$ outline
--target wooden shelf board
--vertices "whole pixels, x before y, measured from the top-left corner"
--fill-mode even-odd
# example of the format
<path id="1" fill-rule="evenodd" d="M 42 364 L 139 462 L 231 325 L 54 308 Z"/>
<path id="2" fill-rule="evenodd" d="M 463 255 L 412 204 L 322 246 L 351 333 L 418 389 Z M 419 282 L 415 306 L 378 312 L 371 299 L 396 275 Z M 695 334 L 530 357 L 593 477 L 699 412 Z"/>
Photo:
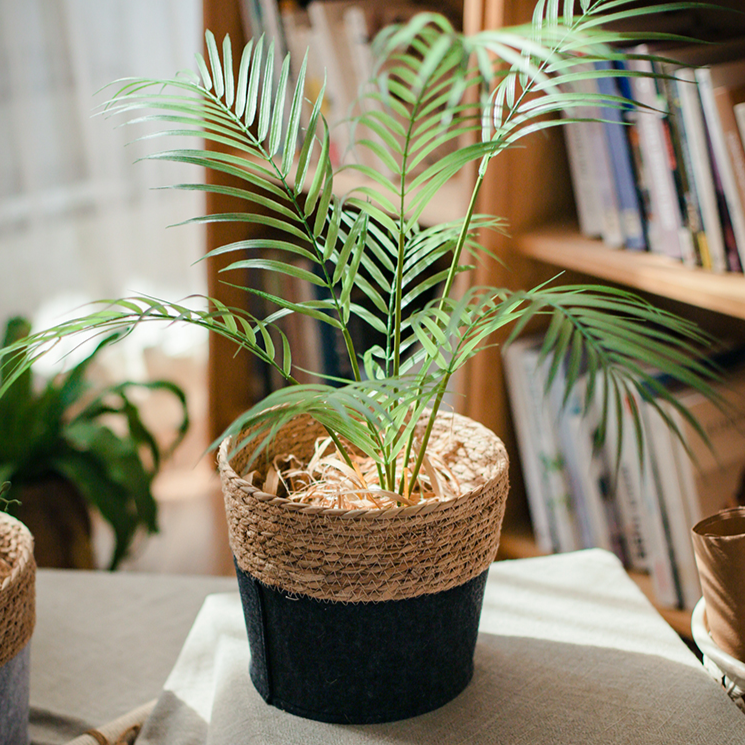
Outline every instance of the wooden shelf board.
<path id="1" fill-rule="evenodd" d="M 720 274 L 686 266 L 667 257 L 649 253 L 608 248 L 601 241 L 584 238 L 571 225 L 546 228 L 518 236 L 515 241 L 517 250 L 523 255 L 554 266 L 576 271 L 629 287 L 741 319 L 745 319 L 745 277 L 740 274 Z"/>

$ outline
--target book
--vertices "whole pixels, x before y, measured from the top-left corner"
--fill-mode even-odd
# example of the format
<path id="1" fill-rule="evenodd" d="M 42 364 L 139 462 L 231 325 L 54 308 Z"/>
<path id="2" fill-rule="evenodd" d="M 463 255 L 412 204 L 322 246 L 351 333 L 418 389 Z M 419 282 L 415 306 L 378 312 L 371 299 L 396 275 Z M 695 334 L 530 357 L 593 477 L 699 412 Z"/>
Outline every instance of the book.
<path id="1" fill-rule="evenodd" d="M 731 82 L 738 70 L 742 71 L 743 83 L 745 83 L 745 68 L 739 63 L 724 63 L 716 66 L 699 68 L 694 72 L 699 85 L 703 110 L 711 145 L 712 152 L 730 218 L 738 255 L 741 268 L 745 260 L 745 164 L 740 166 L 743 174 L 742 193 L 738 182 L 737 167 L 733 161 L 717 99 L 716 88 L 721 86 L 724 78 Z"/>
<path id="2" fill-rule="evenodd" d="M 524 480 L 527 500 L 536 545 L 541 552 L 548 553 L 559 551 L 559 543 L 556 533 L 556 519 L 551 513 L 547 482 L 543 465 L 548 461 L 541 458 L 540 433 L 540 422 L 535 419 L 535 408 L 530 406 L 529 400 L 528 383 L 535 378 L 526 378 L 523 363 L 523 357 L 526 347 L 534 342 L 527 339 L 519 339 L 506 347 L 503 352 L 504 368 L 510 406 L 518 443 L 520 462 Z"/>
<path id="3" fill-rule="evenodd" d="M 595 123 L 589 122 L 578 122 L 567 125 L 562 128 L 567 149 L 571 180 L 576 204 L 580 232 L 586 237 L 595 238 L 601 237 L 603 232 L 603 207 L 600 197 L 600 191 L 596 186 L 594 177 L 595 173 L 592 150 L 590 144 L 589 127 Z M 583 116 L 578 111 L 577 116 Z"/>
<path id="4" fill-rule="evenodd" d="M 697 567 L 689 533 L 692 526 L 688 521 L 686 506 L 679 474 L 679 467 L 676 461 L 676 448 L 673 441 L 674 437 L 662 416 L 648 401 L 644 406 L 645 424 L 650 442 L 651 461 L 673 560 L 673 572 L 679 597 L 680 606 L 691 611 L 701 596 Z"/>
<path id="5" fill-rule="evenodd" d="M 687 85 L 675 78 L 675 70 L 666 65 L 660 64 L 655 66 L 663 76 L 659 80 L 660 90 L 664 95 L 666 102 L 673 161 L 673 174 L 677 189 L 683 221 L 690 232 L 694 250 L 689 258 L 695 266 L 701 266 L 708 269 L 712 269 L 709 249 L 701 212 L 701 207 L 694 174 L 692 158 L 682 110 L 678 85 Z"/>
<path id="6" fill-rule="evenodd" d="M 610 490 L 616 503 L 621 532 L 624 540 L 624 551 L 627 567 L 639 571 L 648 571 L 650 566 L 649 557 L 649 550 L 645 536 L 640 478 L 638 474 L 640 466 L 637 451 L 633 441 L 634 433 L 628 430 L 622 431 L 621 427 L 631 423 L 624 420 L 623 412 L 619 418 L 616 407 L 612 401 L 608 405 L 604 448 L 608 465 Z M 603 397 L 605 393 L 602 378 L 596 380 L 596 407 L 601 411 Z"/>
<path id="7" fill-rule="evenodd" d="M 288 52 L 288 48 L 279 6 L 277 0 L 241 0 L 240 11 L 243 24 L 247 38 L 258 38 L 263 33 L 268 50 L 269 44 L 273 43 L 274 47 L 273 70 L 273 84 L 275 92 L 278 86 L 284 60 Z M 286 126 L 289 118 L 292 102 L 293 79 L 291 75 L 286 89 L 284 107 L 284 121 Z"/>
<path id="8" fill-rule="evenodd" d="M 607 246 L 617 248 L 622 247 L 624 243 L 619 205 L 608 144 L 600 121 L 587 121 L 563 127 L 570 161 L 570 175 L 575 192 L 581 229 L 589 237 L 600 236 Z M 596 79 L 587 79 L 573 83 L 573 87 L 578 91 L 591 94 L 598 94 L 598 85 Z M 597 119 L 599 115 L 598 107 L 579 107 L 575 116 Z"/>
<path id="9" fill-rule="evenodd" d="M 325 72 L 319 59 L 317 51 L 312 49 L 312 30 L 310 20 L 305 9 L 290 3 L 284 3 L 281 8 L 281 18 L 288 50 L 290 54 L 292 76 L 297 81 L 303 60 L 307 57 L 305 87 L 307 97 L 312 101 L 316 100 L 324 84 Z M 309 123 L 311 106 L 303 106 L 301 110 L 301 127 L 306 130 Z M 320 111 L 328 119 L 329 109 L 325 100 Z"/>
<path id="10" fill-rule="evenodd" d="M 740 136 L 742 142 L 745 143 L 745 101 L 740 103 L 736 103 L 733 107 Z"/>
<path id="11" fill-rule="evenodd" d="M 344 22 L 344 12 L 355 0 L 314 0 L 306 6 L 311 25 L 312 50 L 317 52 L 320 64 L 326 72 L 326 96 L 328 100 L 328 119 L 330 127 L 331 144 L 330 155 L 335 168 L 348 161 L 350 155 L 351 135 L 347 121 L 357 94 L 357 85 L 353 67 L 349 62 L 351 54 L 347 42 L 347 34 Z"/>
<path id="12" fill-rule="evenodd" d="M 634 98 L 638 103 L 639 143 L 649 190 L 649 213 L 647 217 L 649 247 L 651 251 L 691 263 L 693 248 L 691 236 L 683 222 L 678 195 L 671 165 L 671 147 L 669 135 L 665 121 L 666 112 L 659 110 L 662 102 L 654 78 L 644 76 L 653 73 L 652 63 L 643 59 L 633 59 L 628 62 L 629 70 L 646 74 L 630 79 Z M 649 54 L 646 44 L 633 49 L 638 54 Z"/>
<path id="13" fill-rule="evenodd" d="M 514 342 L 504 350 L 505 370 L 517 436 L 532 521 L 538 545 L 544 551 L 572 551 L 582 547 L 579 528 L 563 459 L 552 424 L 546 388 L 546 372 L 548 361 L 540 359 L 541 338 L 527 337 Z"/>
<path id="14" fill-rule="evenodd" d="M 717 196 L 705 124 L 694 71 L 689 68 L 679 68 L 674 71 L 676 80 L 672 81 L 679 105 L 688 158 L 690 158 L 690 178 L 697 197 L 706 242 L 704 248 L 699 250 L 703 266 L 717 272 L 727 271 L 727 263 L 722 221 Z"/>
<path id="15" fill-rule="evenodd" d="M 603 132 L 607 142 L 618 202 L 623 242 L 627 249 L 636 250 L 643 250 L 647 249 L 644 226 L 644 218 L 637 189 L 632 156 L 626 132 L 626 127 L 621 109 L 613 107 L 603 107 L 599 113 L 603 120 Z M 597 78 L 598 92 L 605 95 L 618 97 L 622 95 L 617 78 L 611 76 Z M 596 62 L 595 67 L 599 70 L 613 70 L 611 62 Z"/>
<path id="16" fill-rule="evenodd" d="M 592 410 L 585 411 L 585 400 L 587 376 L 581 375 L 565 399 L 565 373 L 561 366 L 549 399 L 558 436 L 559 447 L 563 455 L 584 548 L 597 547 L 612 551 L 622 558 L 620 546 L 618 521 L 614 513 L 615 509 L 607 489 L 607 474 L 604 463 L 594 445 L 594 431 L 596 424 Z"/>
<path id="17" fill-rule="evenodd" d="M 633 409 L 643 416 L 644 404 L 638 392 L 634 390 L 624 396 L 622 426 L 630 464 L 636 462 L 638 467 L 629 469 L 628 475 L 633 484 L 634 491 L 640 495 L 639 506 L 644 539 L 647 552 L 647 563 L 656 599 L 660 605 L 668 607 L 679 607 L 680 599 L 675 571 L 674 559 L 666 517 L 660 498 L 652 464 L 653 455 L 648 436 L 644 436 L 640 442 L 636 437 L 633 421 Z"/>

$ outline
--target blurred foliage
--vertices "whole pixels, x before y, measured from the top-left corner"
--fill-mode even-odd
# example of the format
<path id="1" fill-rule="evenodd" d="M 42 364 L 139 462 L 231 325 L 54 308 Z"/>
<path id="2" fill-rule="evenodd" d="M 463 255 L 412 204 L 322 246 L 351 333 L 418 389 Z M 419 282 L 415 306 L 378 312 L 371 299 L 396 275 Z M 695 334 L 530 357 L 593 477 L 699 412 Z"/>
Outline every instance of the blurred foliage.
<path id="1" fill-rule="evenodd" d="M 25 499 L 43 500 L 46 484 L 65 482 L 73 487 L 88 506 L 96 509 L 114 530 L 115 544 L 108 568 L 115 569 L 127 553 L 137 530 L 142 527 L 149 533 L 158 532 L 157 506 L 151 490 L 152 483 L 163 461 L 184 437 L 189 425 L 185 393 L 175 383 L 164 380 L 145 382 L 124 381 L 100 388 L 95 388 L 86 375 L 92 363 L 103 347 L 121 337 L 119 333 L 107 337 L 97 345 L 92 353 L 71 369 L 44 383 L 41 387 L 35 386 L 31 370 L 27 369 L 10 386 L 0 401 L 0 482 L 11 482 L 2 495 L 6 510 L 22 519 Z M 130 395 L 138 389 L 166 391 L 180 404 L 180 418 L 174 442 L 165 450 L 143 419 L 140 408 Z M 3 349 L 30 334 L 30 324 L 25 318 L 16 317 L 7 322 Z M 0 382 L 13 371 L 13 360 L 3 360 L 0 351 L 0 361 L 7 363 L 0 371 Z M 44 509 L 44 504 L 35 504 L 34 510 Z"/>

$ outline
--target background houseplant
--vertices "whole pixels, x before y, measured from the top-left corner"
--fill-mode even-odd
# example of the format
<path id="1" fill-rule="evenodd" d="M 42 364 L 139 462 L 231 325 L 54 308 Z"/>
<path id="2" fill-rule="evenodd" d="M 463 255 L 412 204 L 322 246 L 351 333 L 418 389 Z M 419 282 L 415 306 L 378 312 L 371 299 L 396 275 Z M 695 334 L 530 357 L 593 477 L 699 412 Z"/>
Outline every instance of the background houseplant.
<path id="1" fill-rule="evenodd" d="M 480 287 L 456 294 L 457 277 L 469 269 L 468 254 L 480 255 L 473 231 L 501 225 L 493 217 L 475 215 L 474 207 L 489 161 L 527 136 L 560 123 L 549 115 L 571 112 L 588 103 L 587 95 L 573 92 L 572 84 L 595 73 L 581 67 L 590 59 L 614 59 L 619 53 L 609 44 L 635 38 L 599 29 L 601 11 L 619 11 L 613 17 L 650 14 L 622 0 L 586 1 L 575 17 L 572 3 L 539 2 L 532 28 L 498 30 L 464 38 L 440 16 L 422 14 L 406 26 L 386 29 L 376 41 L 381 61 L 374 83 L 364 92 L 354 125 L 372 134 L 356 143 L 378 160 L 379 168 L 358 164 L 348 166 L 374 182 L 341 198 L 335 197 L 328 127 L 321 114 L 323 93 L 304 110 L 304 64 L 291 84 L 289 59 L 284 61 L 276 86 L 273 79 L 273 48 L 260 38 L 235 59 L 227 39 L 220 52 L 210 33 L 207 37 L 209 64 L 199 58 L 200 78 L 192 74 L 170 81 L 138 80 L 125 83 L 105 110 L 126 115 L 143 108 L 157 111 L 141 118 L 172 124 L 171 135 L 203 135 L 227 151 L 173 150 L 152 156 L 206 166 L 244 180 L 244 187 L 192 184 L 180 188 L 218 191 L 246 203 L 245 211 L 197 219 L 217 222 L 231 220 L 270 226 L 282 232 L 276 239 L 239 241 L 211 253 L 248 252 L 228 269 L 275 273 L 319 289 L 315 298 L 303 300 L 250 288 L 246 291 L 274 304 L 276 311 L 260 318 L 213 301 L 203 310 L 142 297 L 107 304 L 103 310 L 43 332 L 17 347 L 21 356 L 10 358 L 11 380 L 53 341 L 89 328 L 103 332 L 146 320 L 178 320 L 206 327 L 259 358 L 288 384 L 239 417 L 227 433 L 237 435 L 236 450 L 250 444 L 255 460 L 297 415 L 311 415 L 326 430 L 347 469 L 356 471 L 353 448 L 368 457 L 371 469 L 351 491 L 394 506 L 418 504 L 435 488 L 423 486 L 420 477 L 428 468 L 427 446 L 449 383 L 456 371 L 490 342 L 491 333 L 511 325 L 513 338 L 538 314 L 551 317 L 544 352 L 553 356 L 552 378 L 566 358 L 567 387 L 571 388 L 583 367 L 605 377 L 605 409 L 618 408 L 630 387 L 648 399 L 654 394 L 680 408 L 668 391 L 643 365 L 652 365 L 670 379 L 688 383 L 713 396 L 708 365 L 697 360 L 697 348 L 710 342 L 695 327 L 629 294 L 607 288 L 541 286 L 525 292 Z M 281 321 L 297 314 L 333 329 L 346 351 L 351 372 L 347 379 L 300 386 Z M 450 177 L 472 163 L 478 169 L 468 213 L 457 223 L 421 228 L 417 220 L 428 200 Z M 377 334 L 378 343 L 361 342 L 352 332 L 353 318 Z M 418 308 L 417 301 L 436 286 L 438 298 Z M 610 96 L 592 100 L 612 107 L 626 104 Z"/>
<path id="2" fill-rule="evenodd" d="M 106 337 L 87 357 L 40 388 L 34 383 L 30 369 L 14 380 L 0 400 L 0 481 L 9 480 L 8 511 L 23 521 L 35 535 L 37 563 L 42 566 L 94 568 L 89 508 L 96 509 L 113 529 L 115 544 L 109 565 L 113 570 L 126 554 L 139 527 L 154 533 L 157 529 L 157 506 L 151 492 L 151 485 L 163 458 L 183 437 L 188 426 L 185 394 L 176 384 L 163 380 L 144 383 L 123 382 L 96 388 L 86 376 L 99 351 L 119 335 Z M 145 423 L 131 392 L 139 388 L 168 391 L 180 404 L 182 413 L 175 440 L 166 452 Z M 13 318 L 7 324 L 4 347 L 26 337 L 31 325 L 23 318 Z"/>

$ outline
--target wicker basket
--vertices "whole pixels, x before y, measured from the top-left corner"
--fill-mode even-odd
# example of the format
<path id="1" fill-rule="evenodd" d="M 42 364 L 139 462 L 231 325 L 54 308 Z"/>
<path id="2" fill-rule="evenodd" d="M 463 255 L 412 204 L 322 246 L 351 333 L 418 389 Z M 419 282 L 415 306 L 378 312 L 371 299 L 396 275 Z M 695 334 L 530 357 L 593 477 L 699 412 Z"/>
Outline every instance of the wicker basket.
<path id="1" fill-rule="evenodd" d="M 492 432 L 475 422 L 459 415 L 439 415 L 429 445 L 456 475 L 465 492 L 451 500 L 380 509 L 349 510 L 322 508 L 263 493 L 240 476 L 252 452 L 230 453 L 230 441 L 221 444 L 219 460 L 231 544 L 241 589 L 251 650 L 251 678 L 261 694 L 268 702 L 302 716 L 325 721 L 367 723 L 399 719 L 436 708 L 460 693 L 472 676 L 475 644 L 486 573 L 497 552 L 508 487 L 508 461 L 503 444 Z M 275 454 L 290 453 L 307 462 L 323 429 L 309 417 L 298 417 L 281 430 L 262 462 L 269 463 Z M 261 460 L 250 467 L 262 471 Z"/>
<path id="2" fill-rule="evenodd" d="M 35 577 L 36 567 L 33 555 L 33 539 L 27 528 L 19 521 L 4 513 L 0 513 L 0 743 L 26 743 L 28 736 L 29 697 L 29 643 L 35 623 Z"/>

